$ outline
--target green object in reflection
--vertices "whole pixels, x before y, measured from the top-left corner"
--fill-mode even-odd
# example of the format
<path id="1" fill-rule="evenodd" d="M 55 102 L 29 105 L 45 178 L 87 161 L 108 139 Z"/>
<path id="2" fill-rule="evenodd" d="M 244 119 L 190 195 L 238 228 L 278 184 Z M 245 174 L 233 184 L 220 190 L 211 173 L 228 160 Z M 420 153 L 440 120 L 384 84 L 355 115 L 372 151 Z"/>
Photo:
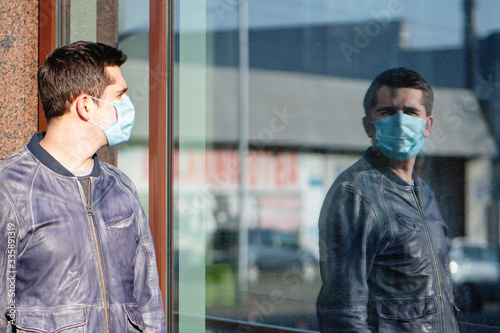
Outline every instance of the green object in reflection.
<path id="1" fill-rule="evenodd" d="M 206 267 L 206 291 L 205 299 L 207 307 L 218 306 L 228 306 L 230 307 L 235 306 L 235 283 L 233 270 L 229 264 L 217 264 L 215 265 L 210 265 Z"/>

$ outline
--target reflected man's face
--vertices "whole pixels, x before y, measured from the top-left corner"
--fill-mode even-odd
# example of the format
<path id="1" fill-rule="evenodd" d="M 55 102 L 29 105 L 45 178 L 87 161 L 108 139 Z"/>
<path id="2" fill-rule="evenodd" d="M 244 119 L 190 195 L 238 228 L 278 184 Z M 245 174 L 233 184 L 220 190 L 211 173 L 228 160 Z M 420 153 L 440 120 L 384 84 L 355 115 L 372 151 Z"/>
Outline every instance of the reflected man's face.
<path id="1" fill-rule="evenodd" d="M 375 138 L 375 129 L 373 123 L 379 120 L 393 115 L 399 113 L 403 113 L 415 117 L 427 120 L 426 124 L 425 137 L 429 135 L 434 120 L 432 116 L 428 116 L 424 105 L 422 105 L 422 91 L 414 88 L 391 88 L 384 85 L 379 88 L 376 92 L 376 98 L 377 102 L 370 112 L 370 119 L 366 118 L 363 119 L 363 123 L 366 132 L 369 138 Z"/>

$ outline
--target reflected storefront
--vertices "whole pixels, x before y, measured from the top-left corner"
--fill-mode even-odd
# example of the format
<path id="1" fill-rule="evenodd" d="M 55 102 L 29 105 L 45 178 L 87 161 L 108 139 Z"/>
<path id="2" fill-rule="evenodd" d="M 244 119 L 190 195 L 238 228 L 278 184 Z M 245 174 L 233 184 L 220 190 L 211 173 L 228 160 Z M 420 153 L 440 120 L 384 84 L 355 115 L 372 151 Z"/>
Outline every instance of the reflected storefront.
<path id="1" fill-rule="evenodd" d="M 500 25 L 496 19 L 500 4 L 490 1 L 457 1 L 440 4 L 431 1 L 387 0 L 374 1 L 240 0 L 149 0 L 120 0 L 105 11 L 101 1 L 87 2 L 58 0 L 58 43 L 84 39 L 115 43 L 130 56 L 122 70 L 129 86 L 129 94 L 137 109 L 136 126 L 130 142 L 119 147 L 116 164 L 135 182 L 152 227 L 170 331 L 184 332 L 317 332 L 316 300 L 321 284 L 318 242 L 318 216 L 327 190 L 338 175 L 361 157 L 370 143 L 360 122 L 364 114 L 362 100 L 372 78 L 386 69 L 403 66 L 419 71 L 435 90 L 435 125 L 417 162 L 417 173 L 433 188 L 451 239 L 479 239 L 482 249 L 498 251 L 499 239 L 498 145 L 500 136 L 499 104 Z M 484 273 L 497 278 L 485 286 L 478 277 L 457 286 L 457 304 L 463 308 L 460 319 L 464 332 L 485 328 L 500 328 L 500 297 L 484 300 L 478 295 L 500 289 L 500 274 Z M 102 33 L 111 29 L 101 24 L 106 11 L 109 20 L 117 23 L 116 41 Z M 451 271 L 455 275 L 470 262 L 458 254 Z M 498 255 L 490 255 L 489 267 L 472 258 L 479 265 L 498 270 Z"/>

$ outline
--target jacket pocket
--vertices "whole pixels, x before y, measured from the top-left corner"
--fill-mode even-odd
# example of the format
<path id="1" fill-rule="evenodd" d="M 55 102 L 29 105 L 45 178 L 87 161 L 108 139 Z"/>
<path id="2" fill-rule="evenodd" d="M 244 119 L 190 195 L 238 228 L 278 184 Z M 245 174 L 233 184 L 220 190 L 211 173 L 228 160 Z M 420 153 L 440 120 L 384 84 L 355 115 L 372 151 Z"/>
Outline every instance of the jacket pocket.
<path id="1" fill-rule="evenodd" d="M 132 214 L 126 217 L 115 217 L 107 221 L 107 227 L 111 229 L 125 229 L 129 227 L 134 223 L 135 219 L 135 215 L 132 211 Z"/>
<path id="2" fill-rule="evenodd" d="M 19 333 L 25 332 L 48 333 L 84 333 L 87 321 L 85 308 L 81 307 L 76 308 L 70 308 L 36 309 L 25 310 L 19 309 L 17 310 L 16 327 Z"/>
<path id="3" fill-rule="evenodd" d="M 421 230 L 422 228 L 421 224 L 418 222 L 414 221 L 409 218 L 403 216 L 399 214 L 396 214 L 396 220 L 401 224 L 412 230 L 417 231 Z"/>
<path id="4" fill-rule="evenodd" d="M 418 234 L 421 233 L 422 227 L 419 221 L 401 215 L 396 213 L 394 221 L 391 225 L 393 240 L 392 245 L 396 245 L 404 247 L 406 249 L 416 237 L 419 237 Z M 406 253 L 406 250 L 398 248 L 396 250 L 397 252 Z"/>
<path id="5" fill-rule="evenodd" d="M 127 332 L 142 332 L 144 329 L 144 324 L 141 312 L 140 311 L 137 306 L 129 305 L 124 305 L 125 312 L 128 319 L 130 325 L 128 325 Z"/>
<path id="6" fill-rule="evenodd" d="M 378 317 L 390 320 L 405 321 L 412 321 L 435 314 L 437 311 L 434 298 L 428 297 L 423 298 L 407 299 L 381 300 L 376 301 L 376 310 Z"/>

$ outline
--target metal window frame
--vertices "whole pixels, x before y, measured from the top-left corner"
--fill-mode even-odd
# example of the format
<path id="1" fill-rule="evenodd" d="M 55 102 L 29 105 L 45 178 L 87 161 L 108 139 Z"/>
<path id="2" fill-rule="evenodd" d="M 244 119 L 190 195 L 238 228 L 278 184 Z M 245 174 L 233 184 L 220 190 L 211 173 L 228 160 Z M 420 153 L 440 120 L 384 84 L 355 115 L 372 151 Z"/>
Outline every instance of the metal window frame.
<path id="1" fill-rule="evenodd" d="M 56 29 L 57 23 L 57 0 L 39 0 L 39 11 L 38 15 L 39 27 L 39 51 L 38 64 L 40 68 L 48 54 L 56 47 L 57 39 Z M 46 131 L 47 125 L 40 99 L 39 99 L 38 116 L 38 131 Z"/>
<path id="2" fill-rule="evenodd" d="M 172 156 L 173 114 L 173 65 L 174 61 L 173 32 L 174 0 L 150 0 L 149 63 L 149 198 L 149 221 L 153 236 L 157 258 L 157 262 L 166 316 L 168 332 L 174 332 L 174 321 L 173 250 L 173 222 L 172 215 L 173 201 Z"/>

